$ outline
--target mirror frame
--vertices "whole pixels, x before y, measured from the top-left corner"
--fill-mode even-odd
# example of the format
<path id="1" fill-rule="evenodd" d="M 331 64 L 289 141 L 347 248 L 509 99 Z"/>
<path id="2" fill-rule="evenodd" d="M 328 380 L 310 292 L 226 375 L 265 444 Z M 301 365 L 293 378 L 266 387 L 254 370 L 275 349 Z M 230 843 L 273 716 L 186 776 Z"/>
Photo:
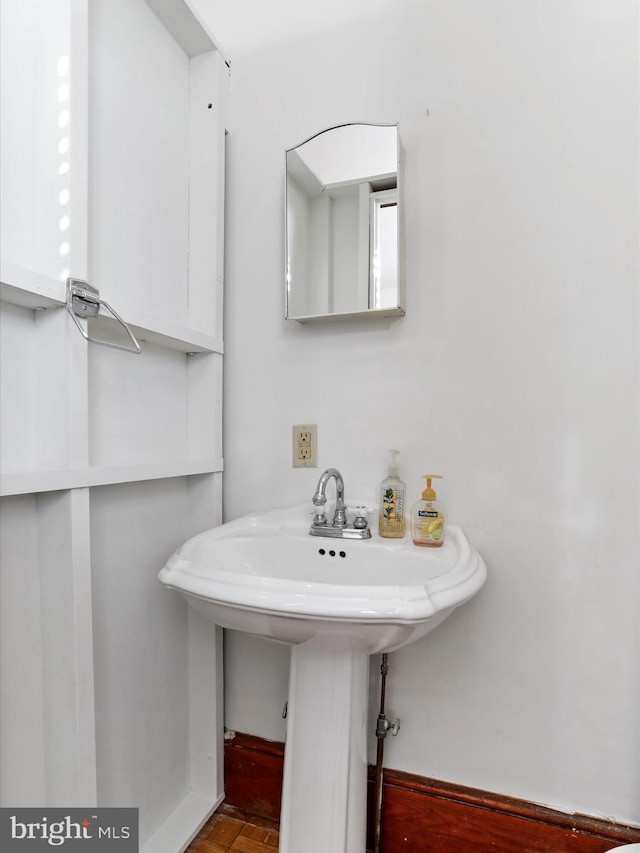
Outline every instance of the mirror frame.
<path id="1" fill-rule="evenodd" d="M 398 123 L 385 124 L 372 122 L 346 122 L 328 127 L 313 134 L 285 151 L 284 191 L 284 279 L 285 301 L 285 319 L 302 323 L 359 318 L 371 318 L 405 316 L 404 240 L 404 201 L 403 168 L 404 153 L 401 143 Z M 397 306 L 383 308 L 371 308 L 350 312 L 336 312 L 328 314 L 292 315 L 289 309 L 288 259 L 289 253 L 288 202 L 287 155 L 319 136 L 330 131 L 352 126 L 358 126 L 388 128 L 396 127 L 397 155 L 397 177 L 396 182 L 398 197 L 397 201 L 398 215 L 397 238 Z"/>

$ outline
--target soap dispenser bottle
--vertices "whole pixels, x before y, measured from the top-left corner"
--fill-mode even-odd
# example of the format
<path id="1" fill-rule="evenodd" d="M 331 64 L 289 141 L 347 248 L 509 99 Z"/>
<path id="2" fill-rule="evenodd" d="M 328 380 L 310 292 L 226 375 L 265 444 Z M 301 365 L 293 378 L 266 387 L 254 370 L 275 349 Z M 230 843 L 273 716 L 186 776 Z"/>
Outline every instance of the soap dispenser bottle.
<path id="1" fill-rule="evenodd" d="M 405 531 L 405 524 L 404 501 L 406 488 L 405 484 L 399 477 L 399 468 L 397 458 L 400 451 L 390 450 L 390 461 L 387 478 L 380 484 L 380 507 L 378 525 L 379 536 L 386 538 L 403 538 Z"/>
<path id="2" fill-rule="evenodd" d="M 439 547 L 443 544 L 445 529 L 445 510 L 443 504 L 437 500 L 436 492 L 432 487 L 432 479 L 442 479 L 441 475 L 423 475 L 426 479 L 426 487 L 422 493 L 421 499 L 414 504 L 411 510 L 411 530 L 413 543 L 420 546 Z"/>

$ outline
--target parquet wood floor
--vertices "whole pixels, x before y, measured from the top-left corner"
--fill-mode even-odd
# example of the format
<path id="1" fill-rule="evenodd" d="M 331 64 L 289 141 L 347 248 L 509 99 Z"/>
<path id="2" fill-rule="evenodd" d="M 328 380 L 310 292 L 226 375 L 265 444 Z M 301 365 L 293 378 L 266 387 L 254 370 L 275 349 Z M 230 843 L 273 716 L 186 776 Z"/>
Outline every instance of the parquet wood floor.
<path id="1" fill-rule="evenodd" d="M 184 853 L 278 853 L 279 833 L 269 822 L 246 816 L 235 810 L 222 806 L 202 828 Z"/>

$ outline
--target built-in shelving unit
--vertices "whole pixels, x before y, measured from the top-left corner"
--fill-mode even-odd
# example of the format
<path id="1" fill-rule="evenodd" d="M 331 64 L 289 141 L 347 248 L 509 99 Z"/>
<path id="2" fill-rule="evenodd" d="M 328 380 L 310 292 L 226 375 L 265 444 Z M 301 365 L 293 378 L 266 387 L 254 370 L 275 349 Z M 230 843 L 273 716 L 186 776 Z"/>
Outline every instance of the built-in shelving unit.
<path id="1" fill-rule="evenodd" d="M 152 360 L 151 352 L 166 349 L 186 354 L 190 408 L 198 405 L 197 397 L 213 386 L 220 371 L 215 358 L 222 356 L 222 207 L 213 203 L 223 186 L 224 125 L 220 123 L 228 76 L 225 62 L 187 4 L 179 0 L 150 0 L 131 16 L 132 26 L 145 25 L 143 8 L 155 12 L 154 25 L 169 27 L 173 44 L 155 67 L 137 45 L 123 40 L 121 58 L 129 47 L 127 94 L 109 65 L 109 35 L 118 38 L 118 11 L 96 3 L 95 17 L 101 16 L 101 26 L 92 28 L 99 45 L 80 30 L 89 13 L 64 0 L 52 4 L 34 4 L 34 31 L 26 35 L 36 71 L 19 103 L 21 124 L 27 125 L 29 105 L 39 107 L 44 87 L 35 73 L 46 74 L 46 63 L 40 61 L 37 40 L 39 15 L 52 20 L 51 6 L 60 6 L 56 27 L 58 59 L 48 37 L 47 51 L 56 74 L 55 103 L 44 110 L 50 121 L 37 121 L 34 139 L 20 155 L 21 167 L 33 177 L 3 191 L 3 230 L 0 298 L 3 304 L 46 314 L 62 313 L 56 320 L 38 318 L 38 334 L 24 344 L 35 354 L 39 348 L 50 351 L 51 338 L 76 334 L 65 310 L 65 275 L 86 276 L 121 314 L 142 344 L 145 358 Z M 115 474 L 125 482 L 136 478 L 136 461 L 129 476 L 125 466 L 106 465 L 87 476 L 87 460 L 68 461 L 68 471 L 52 470 L 34 448 L 21 471 L 19 466 L 26 434 L 38 442 L 36 425 L 43 413 L 36 405 L 20 412 L 19 453 L 10 445 L 3 448 L 0 495 L 25 493 L 39 484 L 64 483 L 66 489 L 90 481 L 107 481 Z M 181 452 L 173 443 L 170 455 L 182 454 L 184 475 L 221 470 L 221 441 L 210 423 L 202 424 L 202 431 L 208 433 L 208 453 L 194 455 L 186 432 Z M 116 325 L 112 319 L 103 315 L 88 322 L 89 332 L 98 336 Z M 87 90 L 75 84 L 91 62 L 94 85 L 89 106 Z M 23 368 L 7 356 L 9 368 L 13 362 L 20 396 L 27 391 Z M 206 364 L 196 364 L 197 380 L 188 379 L 195 353 L 211 355 Z M 95 394 L 105 395 L 88 374 L 87 407 Z M 16 26 L 18 13 L 8 4 L 5 23 Z M 8 129 L 4 143 L 8 149 L 18 140 Z M 65 443 L 68 421 L 60 426 L 60 440 Z M 41 380 L 36 368 L 30 377 L 37 387 Z M 138 159 L 152 149 L 151 163 Z M 177 472 L 181 465 L 172 458 L 170 471 Z M 89 375 L 94 360 L 85 353 Z M 96 143 L 89 149 L 88 126 Z M 68 87 L 68 97 L 60 101 L 62 88 Z M 41 242 L 37 235 L 46 232 L 48 240 Z M 90 163 L 86 175 L 77 175 Z M 12 376 L 2 377 L 11 386 Z"/>
<path id="2" fill-rule="evenodd" d="M 218 631 L 199 622 L 155 580 L 163 561 L 186 538 L 221 521 L 222 427 L 224 160 L 229 68 L 187 0 L 2 0 L 2 166 L 0 296 L 1 381 L 0 492 L 2 499 L 2 587 L 3 805 L 134 805 L 140 807 L 141 837 L 146 853 L 179 850 L 221 797 L 221 646 Z M 68 276 L 91 283 L 127 323 L 143 346 L 139 355 L 86 342 L 65 307 Z M 91 336 L 109 340 L 122 333 L 113 319 L 103 315 L 83 321 Z M 121 743 L 145 743 L 139 756 L 121 754 Z M 27 702 L 24 695 L 24 671 L 34 673 Z M 46 667 L 54 660 L 59 681 L 49 680 Z M 150 706 L 142 717 L 135 702 Z M 106 685 L 118 687 L 117 703 Z"/>

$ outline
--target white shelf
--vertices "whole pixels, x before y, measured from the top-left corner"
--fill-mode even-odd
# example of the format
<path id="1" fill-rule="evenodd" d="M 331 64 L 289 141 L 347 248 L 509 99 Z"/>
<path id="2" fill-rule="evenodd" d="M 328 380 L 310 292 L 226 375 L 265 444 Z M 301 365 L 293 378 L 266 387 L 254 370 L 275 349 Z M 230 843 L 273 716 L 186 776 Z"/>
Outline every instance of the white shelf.
<path id="1" fill-rule="evenodd" d="M 162 319 L 150 316 L 132 315 L 122 316 L 142 345 L 146 342 L 185 352 L 208 352 L 223 353 L 223 343 L 221 339 L 177 323 L 163 321 Z M 90 330 L 95 330 L 102 327 L 106 329 L 113 328 L 117 325 L 115 320 L 110 317 L 101 315 L 96 319 L 89 321 Z M 112 306 L 117 310 L 117 306 Z"/>
<path id="2" fill-rule="evenodd" d="M 65 283 L 53 278 L 2 259 L 0 270 L 0 300 L 30 309 L 60 307 L 65 304 Z"/>
<path id="3" fill-rule="evenodd" d="M 187 56 L 191 57 L 218 49 L 217 45 L 206 29 L 202 21 L 197 17 L 184 0 L 144 0 L 182 48 Z"/>
<path id="4" fill-rule="evenodd" d="M 223 471 L 223 461 L 220 457 L 213 459 L 177 461 L 153 464 L 94 467 L 80 469 L 16 472 L 3 473 L 0 477 L 0 497 L 109 485 L 148 480 L 216 473 Z"/>
<path id="5" fill-rule="evenodd" d="M 0 293 L 0 301 L 13 304 L 28 309 L 44 309 L 61 308 L 65 306 L 65 284 L 42 274 L 10 263 L 3 260 L 1 272 Z M 139 340 L 185 352 L 208 352 L 223 353 L 223 343 L 220 337 L 206 334 L 178 323 L 169 322 L 149 314 L 130 315 L 123 317 Z M 97 328 L 103 326 L 107 329 L 116 326 L 116 321 L 108 315 L 101 316 L 89 322 L 91 326 Z"/>

